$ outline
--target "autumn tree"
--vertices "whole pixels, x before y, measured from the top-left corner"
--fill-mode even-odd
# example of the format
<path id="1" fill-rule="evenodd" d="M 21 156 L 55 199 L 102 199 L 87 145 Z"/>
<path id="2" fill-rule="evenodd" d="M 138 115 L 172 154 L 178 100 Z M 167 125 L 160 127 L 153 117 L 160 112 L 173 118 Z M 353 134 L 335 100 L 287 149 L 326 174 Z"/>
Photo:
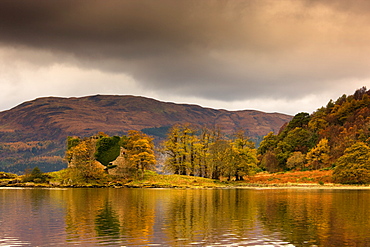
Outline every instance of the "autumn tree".
<path id="1" fill-rule="evenodd" d="M 127 159 L 131 167 L 135 169 L 137 176 L 140 172 L 143 177 L 145 171 L 153 168 L 156 162 L 154 150 L 153 138 L 150 137 L 142 132 L 133 130 L 128 132 L 128 138 L 126 146 L 127 148 Z"/>
<path id="2" fill-rule="evenodd" d="M 328 166 L 330 158 L 329 154 L 330 152 L 330 148 L 328 144 L 328 140 L 324 138 L 325 139 L 320 140 L 316 147 L 313 148 L 308 152 L 306 157 L 307 161 L 313 169 L 320 169 Z"/>
<path id="3" fill-rule="evenodd" d="M 179 150 L 180 146 L 180 129 L 178 125 L 174 125 L 169 131 L 167 135 L 167 140 L 164 142 L 163 147 L 164 145 L 163 151 L 167 156 L 167 158 L 165 162 L 165 168 L 171 172 L 175 174 L 180 174 L 180 155 Z"/>
<path id="4" fill-rule="evenodd" d="M 281 169 L 279 165 L 279 162 L 274 152 L 272 151 L 267 151 L 263 156 L 259 164 L 261 168 L 269 172 L 276 172 L 281 171 Z"/>
<path id="5" fill-rule="evenodd" d="M 357 142 L 350 147 L 345 150 L 344 155 L 339 158 L 337 162 L 336 167 L 333 173 L 333 178 L 335 182 L 346 184 L 366 184 L 370 183 L 370 147 L 362 142 Z"/>
<path id="6" fill-rule="evenodd" d="M 180 174 L 182 175 L 186 175 L 194 176 L 195 172 L 195 143 L 197 142 L 196 131 L 196 130 L 189 125 L 185 125 L 181 127 L 180 144 L 179 148 L 180 154 Z"/>
<path id="7" fill-rule="evenodd" d="M 263 155 L 269 151 L 273 150 L 276 146 L 278 142 L 278 138 L 273 132 L 269 132 L 263 139 L 257 151 L 259 155 Z"/>
<path id="8" fill-rule="evenodd" d="M 230 157 L 229 159 L 233 162 L 229 162 L 229 166 L 233 167 L 235 179 L 238 180 L 243 180 L 243 176 L 250 175 L 257 167 L 257 152 L 255 148 L 255 144 L 247 137 L 245 135 L 243 131 L 238 131 L 235 135 L 234 140 L 230 144 Z"/>
<path id="9" fill-rule="evenodd" d="M 295 115 L 291 121 L 283 126 L 277 135 L 270 133 L 264 137 L 258 150 L 259 165 L 262 169 L 278 171 L 292 169 L 298 165 L 297 163 L 301 155 L 295 152 L 299 152 L 307 157 L 307 161 L 310 165 L 305 167 L 312 170 L 326 167 L 330 167 L 330 163 L 333 164 L 343 155 L 345 150 L 357 142 L 370 142 L 370 91 L 364 87 L 355 91 L 354 95 L 343 95 L 335 101 L 330 100 L 326 106 L 320 108 L 311 114 L 302 112 Z M 271 164 L 265 163 L 269 160 Z M 276 165 L 276 160 L 278 163 L 278 168 Z"/>
<path id="10" fill-rule="evenodd" d="M 294 169 L 300 169 L 304 168 L 304 167 L 306 160 L 306 155 L 299 151 L 295 151 L 287 160 L 287 164 L 286 167 L 289 169 L 293 170 Z"/>
<path id="11" fill-rule="evenodd" d="M 204 127 L 199 130 L 193 126 L 186 125 L 176 125 L 171 128 L 168 134 L 168 138 L 164 143 L 164 152 L 167 156 L 166 165 L 167 170 L 171 171 L 176 174 L 185 175 L 206 177 L 216 179 L 224 177 L 240 179 L 244 176 L 249 174 L 252 168 L 256 163 L 256 151 L 254 147 L 254 143 L 241 132 L 239 132 L 235 135 L 233 140 L 228 139 L 219 128 L 214 128 L 210 129 Z"/>
<path id="12" fill-rule="evenodd" d="M 78 176 L 82 177 L 86 181 L 93 179 L 99 179 L 102 175 L 103 170 L 96 162 L 95 157 L 97 137 L 93 136 L 88 138 L 74 142 L 78 145 L 71 145 L 69 149 L 67 150 L 66 155 L 66 159 L 69 164 L 69 168 L 75 170 Z"/>
<path id="13" fill-rule="evenodd" d="M 229 154 L 228 150 L 229 146 L 229 142 L 225 140 L 219 139 L 212 143 L 211 143 L 209 151 L 209 165 L 207 171 L 207 177 L 210 178 L 214 179 L 218 179 L 220 178 L 222 174 L 227 176 L 231 173 L 230 170 L 232 171 L 229 166 L 227 170 L 225 167 L 227 162 L 229 162 Z"/>
<path id="14" fill-rule="evenodd" d="M 188 124 L 183 125 L 176 125 L 171 128 L 168 133 L 167 139 L 164 143 L 164 152 L 168 157 L 166 161 L 166 168 L 175 174 L 184 175 L 195 175 L 200 168 L 199 165 L 201 158 L 199 153 L 202 147 L 199 144 L 198 138 L 196 134 L 197 130 Z"/>

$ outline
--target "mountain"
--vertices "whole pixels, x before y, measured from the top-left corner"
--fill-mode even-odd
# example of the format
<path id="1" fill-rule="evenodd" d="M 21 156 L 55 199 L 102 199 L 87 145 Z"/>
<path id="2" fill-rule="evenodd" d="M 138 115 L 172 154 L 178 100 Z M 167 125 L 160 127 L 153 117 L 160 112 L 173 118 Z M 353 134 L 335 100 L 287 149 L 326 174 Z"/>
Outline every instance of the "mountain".
<path id="1" fill-rule="evenodd" d="M 37 166 L 44 171 L 57 170 L 65 167 L 63 159 L 66 136 L 90 136 L 99 132 L 104 132 L 110 135 L 121 135 L 126 134 L 128 130 L 140 130 L 153 136 L 158 140 L 163 139 L 168 128 L 177 123 L 187 123 L 212 127 L 217 126 L 227 133 L 242 129 L 253 139 L 258 141 L 269 132 L 277 132 L 281 126 L 291 120 L 292 116 L 276 113 L 267 113 L 251 110 L 235 111 L 219 110 L 193 105 L 163 102 L 148 98 L 135 96 L 123 96 L 98 95 L 78 98 L 45 97 L 23 103 L 9 110 L 0 112 L 0 170 L 11 172 L 20 172 L 27 168 Z"/>

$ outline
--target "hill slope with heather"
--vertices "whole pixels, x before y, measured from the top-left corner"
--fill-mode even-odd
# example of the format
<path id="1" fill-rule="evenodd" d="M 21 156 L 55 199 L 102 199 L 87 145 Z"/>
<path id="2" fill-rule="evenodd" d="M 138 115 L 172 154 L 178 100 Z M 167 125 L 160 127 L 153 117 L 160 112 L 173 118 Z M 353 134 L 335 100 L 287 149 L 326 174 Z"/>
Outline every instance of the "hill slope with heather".
<path id="1" fill-rule="evenodd" d="M 210 127 L 217 126 L 227 133 L 239 130 L 244 130 L 253 139 L 257 140 L 271 131 L 277 132 L 281 126 L 291 120 L 292 116 L 276 113 L 266 113 L 250 110 L 236 111 L 218 110 L 195 105 L 179 104 L 163 102 L 148 98 L 135 96 L 121 96 L 98 95 L 78 98 L 69 98 L 47 97 L 25 102 L 9 110 L 0 113 L 0 170 L 17 173 L 22 172 L 27 168 L 38 166 L 44 171 L 57 170 L 63 168 L 65 164 L 62 159 L 65 149 L 65 141 L 67 136 L 90 136 L 99 132 L 104 132 L 110 135 L 121 135 L 126 134 L 128 130 L 139 130 L 154 136 L 157 140 L 163 138 L 168 128 L 176 123 L 187 123 Z"/>

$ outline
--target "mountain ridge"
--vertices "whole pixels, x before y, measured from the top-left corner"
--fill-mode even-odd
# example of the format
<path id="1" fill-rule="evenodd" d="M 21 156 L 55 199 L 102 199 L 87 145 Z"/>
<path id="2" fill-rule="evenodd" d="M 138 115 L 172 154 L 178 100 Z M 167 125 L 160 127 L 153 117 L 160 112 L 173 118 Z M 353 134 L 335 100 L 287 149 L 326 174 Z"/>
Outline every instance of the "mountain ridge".
<path id="1" fill-rule="evenodd" d="M 93 96 L 64 98 L 60 97 L 45 97 L 25 102 L 8 110 L 0 112 L 0 132 L 31 131 L 45 132 L 45 127 L 52 128 L 54 133 L 50 133 L 54 139 L 61 136 L 55 136 L 57 131 L 61 131 L 61 135 L 88 135 L 95 131 L 122 132 L 126 132 L 132 129 L 139 130 L 147 128 L 166 126 L 170 126 L 176 123 L 182 123 L 218 125 L 227 132 L 231 132 L 237 128 L 248 130 L 252 136 L 260 135 L 264 135 L 272 131 L 276 132 L 283 124 L 291 119 L 291 116 L 278 113 L 265 113 L 261 111 L 251 110 L 246 110 L 230 111 L 222 109 L 213 109 L 191 104 L 178 104 L 170 102 L 164 102 L 157 100 L 140 96 L 122 95 L 95 95 Z M 82 124 L 80 119 L 85 119 Z M 269 123 L 276 120 L 274 124 Z"/>
<path id="2" fill-rule="evenodd" d="M 171 102 L 165 102 L 141 96 L 123 95 L 93 95 L 95 96 L 75 97 L 66 98 L 60 97 L 44 97 L 24 102 L 8 110 L 0 112 L 0 170 L 19 173 L 23 169 L 37 165 L 45 171 L 49 170 L 50 160 L 54 160 L 58 163 L 53 169 L 58 169 L 64 165 L 62 158 L 65 150 L 65 141 L 68 136 L 78 136 L 82 137 L 94 135 L 99 132 L 104 132 L 110 135 L 124 135 L 130 130 L 148 130 L 158 140 L 163 139 L 166 130 L 171 126 L 178 123 L 187 123 L 200 126 L 218 127 L 225 132 L 230 134 L 238 130 L 244 130 L 252 139 L 259 140 L 269 132 L 278 132 L 281 126 L 291 120 L 293 116 L 277 113 L 266 113 L 255 110 L 246 110 L 230 111 L 222 109 L 214 109 L 192 104 L 179 104 Z M 162 131 L 161 135 L 157 133 L 158 128 Z M 18 167 L 15 172 L 13 167 Z"/>

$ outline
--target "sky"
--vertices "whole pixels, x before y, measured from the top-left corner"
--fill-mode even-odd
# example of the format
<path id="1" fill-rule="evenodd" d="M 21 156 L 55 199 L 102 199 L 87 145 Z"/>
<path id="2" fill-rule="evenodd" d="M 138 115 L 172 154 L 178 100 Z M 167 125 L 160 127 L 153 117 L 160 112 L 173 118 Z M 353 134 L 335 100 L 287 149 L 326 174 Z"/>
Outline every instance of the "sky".
<path id="1" fill-rule="evenodd" d="M 350 95 L 363 86 L 370 87 L 370 1 L 364 0 L 181 0 L 27 0 L 1 0 L 0 5 L 0 111 L 9 109 L 25 101 L 47 96 L 74 97 L 101 94 L 126 95 L 138 95 L 171 102 L 195 104 L 216 109 L 239 110 L 251 109 L 267 112 L 279 112 L 293 115 L 300 112 L 312 112 L 344 94 Z"/>

